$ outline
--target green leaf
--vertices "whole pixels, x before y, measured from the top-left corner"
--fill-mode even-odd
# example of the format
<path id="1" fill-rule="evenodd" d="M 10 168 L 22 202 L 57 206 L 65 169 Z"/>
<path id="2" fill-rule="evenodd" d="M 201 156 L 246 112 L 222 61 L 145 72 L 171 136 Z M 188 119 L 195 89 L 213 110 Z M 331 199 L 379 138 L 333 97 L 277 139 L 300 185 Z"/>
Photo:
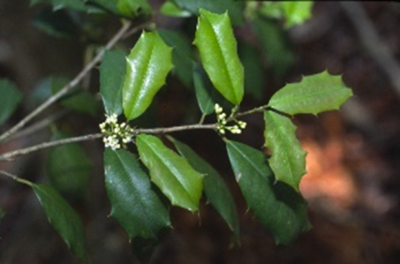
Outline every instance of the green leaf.
<path id="1" fill-rule="evenodd" d="M 16 88 L 15 84 L 9 81 L 10 80 L 0 79 L 0 125 L 4 124 L 10 117 L 14 112 L 19 104 L 22 98 L 21 92 Z"/>
<path id="2" fill-rule="evenodd" d="M 172 61 L 172 49 L 166 45 L 159 35 L 155 32 L 143 33 L 127 58 L 127 68 L 124 85 L 123 86 L 123 105 L 124 113 L 127 119 L 131 120 L 141 115 L 150 105 L 155 95 L 164 84 L 167 75 L 173 66 Z"/>
<path id="3" fill-rule="evenodd" d="M 72 110 L 82 113 L 90 114 L 90 115 L 95 117 L 99 113 L 100 107 L 99 103 L 94 97 L 92 94 L 86 91 L 79 91 L 75 93 L 62 99 L 60 102 L 61 105 Z"/>
<path id="4" fill-rule="evenodd" d="M 239 44 L 239 54 L 244 67 L 245 75 L 245 93 L 252 95 L 254 99 L 260 101 L 265 93 L 265 84 L 264 86 L 265 80 L 265 70 L 258 50 L 251 45 L 244 42 Z"/>
<path id="5" fill-rule="evenodd" d="M 192 68 L 193 58 L 192 47 L 188 39 L 181 34 L 175 31 L 168 30 L 162 29 L 158 29 L 157 31 L 160 36 L 165 42 L 168 46 L 173 47 L 173 53 L 172 51 L 173 58 L 172 62 L 175 67 L 172 71 L 176 73 L 178 77 L 182 82 L 185 86 L 190 87 L 192 83 Z"/>
<path id="6" fill-rule="evenodd" d="M 205 115 L 213 113 L 215 104 L 218 103 L 221 105 L 224 99 L 214 88 L 212 84 L 201 65 L 196 62 L 193 66 L 193 77 L 197 101 L 201 111 Z"/>
<path id="7" fill-rule="evenodd" d="M 268 165 L 266 156 L 260 151 L 238 142 L 231 141 L 227 141 L 227 152 L 237 181 L 248 206 L 254 213 L 262 225 L 270 231 L 273 235 L 277 244 L 288 244 L 294 240 L 298 235 L 310 229 L 310 223 L 308 223 L 306 202 L 301 195 L 285 184 L 281 182 L 276 182 Z"/>
<path id="8" fill-rule="evenodd" d="M 193 168 L 204 175 L 203 186 L 207 199 L 227 223 L 230 228 L 234 233 L 236 239 L 239 239 L 239 225 L 238 216 L 234 200 L 225 182 L 217 171 L 206 161 L 185 144 L 177 140 L 170 138 L 181 155 L 188 160 L 188 161 Z"/>
<path id="9" fill-rule="evenodd" d="M 233 24 L 237 25 L 238 24 L 242 24 L 244 20 L 243 14 L 243 10 L 246 3 L 240 1 L 224 0 L 200 0 L 202 1 L 196 0 L 170 0 L 174 3 L 181 9 L 186 10 L 197 16 L 200 14 L 199 10 L 204 9 L 214 13 L 220 13 L 228 12 L 229 15 Z"/>
<path id="10" fill-rule="evenodd" d="M 281 2 L 267 2 L 263 3 L 260 10 L 262 14 L 268 17 L 275 18 L 284 18 L 285 22 L 284 26 L 287 28 L 304 23 L 308 19 L 313 15 L 311 14 L 313 3 L 312 1 L 283 1 Z"/>
<path id="11" fill-rule="evenodd" d="M 203 175 L 193 169 L 188 162 L 173 151 L 166 147 L 158 137 L 142 134 L 137 136 L 136 143 L 142 161 L 149 170 L 152 180 L 170 200 L 172 204 L 193 211 L 198 210 L 199 202 L 201 196 Z"/>
<path id="12" fill-rule="evenodd" d="M 51 180 L 52 184 L 62 195 L 70 200 L 78 200 L 83 198 L 86 193 L 89 179 L 92 169 L 92 165 L 81 145 L 77 143 L 73 143 L 50 148 L 46 164 L 48 174 Z M 57 131 L 53 137 L 53 139 L 59 139 L 66 138 L 66 136 Z"/>
<path id="13" fill-rule="evenodd" d="M 226 13 L 220 15 L 209 12 L 201 8 L 196 31 L 194 43 L 198 48 L 203 65 L 212 82 L 215 87 L 227 100 L 236 105 L 240 104 L 242 100 L 244 91 L 244 70 L 237 53 L 237 44 L 232 29 L 229 17 Z"/>
<path id="14" fill-rule="evenodd" d="M 135 156 L 125 150 L 120 150 L 114 151 L 106 148 L 104 156 L 105 182 L 107 193 L 111 203 L 111 214 L 125 230 L 131 239 L 139 236 L 143 238 L 156 238 L 158 230 L 170 226 L 169 215 L 167 210 L 151 187 L 149 179 L 145 172 L 141 169 Z"/>
<path id="15" fill-rule="evenodd" d="M 160 10 L 161 14 L 169 16 L 178 17 L 190 17 L 192 14 L 189 12 L 180 8 L 174 3 L 170 1 L 166 1 L 161 7 Z"/>
<path id="16" fill-rule="evenodd" d="M 53 10 L 68 9 L 70 9 L 78 11 L 86 11 L 86 7 L 83 0 L 31 0 L 30 3 L 32 5 L 43 3 L 45 4 L 49 4 L 53 5 Z"/>
<path id="17" fill-rule="evenodd" d="M 305 166 L 306 165 L 305 160 L 306 153 L 302 148 L 295 134 L 296 128 L 290 119 L 286 117 L 271 111 L 265 111 L 264 115 L 264 119 L 266 123 L 266 127 L 264 132 L 265 142 L 265 146 L 269 148 L 272 152 L 272 156 L 269 161 L 269 163 L 274 173 L 277 180 L 282 181 L 293 187 L 297 191 L 299 191 L 299 184 L 302 176 L 306 173 Z"/>
<path id="18" fill-rule="evenodd" d="M 33 184 L 32 187 L 49 221 L 65 241 L 74 255 L 84 262 L 86 261 L 85 240 L 85 234 L 82 223 L 79 217 L 71 207 L 54 188 L 48 185 L 40 184 Z"/>
<path id="19" fill-rule="evenodd" d="M 271 67 L 278 78 L 282 76 L 295 62 L 295 56 L 293 50 L 288 43 L 290 43 L 287 36 L 287 32 L 283 30 L 281 25 L 275 21 L 263 20 L 265 19 L 257 18 L 253 20 L 251 25 L 253 30 L 256 34 L 259 43 L 262 49 L 269 66 Z"/>
<path id="20" fill-rule="evenodd" d="M 134 0 L 136 1 L 128 0 L 89 0 L 88 3 L 97 5 L 117 15 L 122 16 L 133 19 L 142 16 L 147 16 L 151 13 L 151 8 L 149 4 L 146 0 Z"/>
<path id="21" fill-rule="evenodd" d="M 106 113 L 110 115 L 114 113 L 118 115 L 122 114 L 122 88 L 124 81 L 126 69 L 126 61 L 124 52 L 120 50 L 116 50 L 112 51 L 106 51 L 100 66 L 100 91 L 105 109 Z"/>
<path id="22" fill-rule="evenodd" d="M 58 38 L 67 38 L 71 37 L 76 36 L 79 31 L 79 29 L 69 14 L 64 10 L 53 11 L 51 8 L 43 8 L 39 13 L 33 20 L 32 22 L 34 26 L 49 35 Z"/>
<path id="23" fill-rule="evenodd" d="M 352 95 L 352 91 L 343 84 L 340 76 L 332 76 L 326 70 L 324 72 L 310 76 L 307 76 L 299 83 L 288 84 L 274 94 L 270 100 L 268 105 L 278 110 L 291 115 L 302 113 L 306 113 L 317 114 L 324 111 L 335 110 L 339 109 L 341 105 L 345 103 Z"/>

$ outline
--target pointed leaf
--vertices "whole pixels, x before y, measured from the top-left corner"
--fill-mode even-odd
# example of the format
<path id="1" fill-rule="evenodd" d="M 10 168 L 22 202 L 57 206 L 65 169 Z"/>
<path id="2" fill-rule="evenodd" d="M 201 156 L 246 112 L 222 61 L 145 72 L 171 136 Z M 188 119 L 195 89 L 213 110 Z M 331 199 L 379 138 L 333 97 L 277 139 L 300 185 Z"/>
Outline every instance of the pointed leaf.
<path id="1" fill-rule="evenodd" d="M 332 76 L 326 70 L 324 72 L 310 76 L 305 76 L 300 83 L 296 83 L 288 84 L 273 95 L 269 102 L 269 106 L 270 106 L 278 110 L 292 115 L 302 113 L 306 113 L 317 114 L 324 111 L 335 110 L 339 109 L 341 105 L 345 103 L 352 95 L 352 91 L 343 84 L 340 76 Z"/>
<path id="2" fill-rule="evenodd" d="M 122 88 L 124 81 L 126 70 L 126 61 L 124 52 L 120 50 L 116 50 L 112 51 L 106 51 L 100 66 L 100 91 L 105 109 L 106 113 L 110 115 L 114 113 L 118 115 L 122 113 Z"/>
<path id="3" fill-rule="evenodd" d="M 125 80 L 123 87 L 123 105 L 125 117 L 130 120 L 140 116 L 150 105 L 155 95 L 164 84 L 167 74 L 172 68 L 172 49 L 166 45 L 159 35 L 155 32 L 143 33 L 127 58 L 127 66 Z"/>
<path id="4" fill-rule="evenodd" d="M 269 161 L 269 163 L 274 173 L 277 180 L 282 181 L 288 184 L 298 191 L 301 178 L 306 172 L 305 167 L 305 159 L 306 153 L 302 148 L 295 134 L 296 128 L 290 119 L 286 117 L 271 111 L 265 111 L 264 115 L 264 119 L 266 123 L 266 127 L 264 132 L 265 142 L 265 146 L 269 148 L 272 152 L 272 156 Z"/>
<path id="5" fill-rule="evenodd" d="M 49 221 L 68 245 L 73 254 L 83 261 L 86 261 L 85 240 L 85 234 L 81 220 L 74 210 L 70 206 L 54 188 L 48 185 L 40 184 L 33 184 L 32 187 Z"/>
<path id="6" fill-rule="evenodd" d="M 296 238 L 301 233 L 306 231 L 311 227 L 308 221 L 306 203 L 302 196 L 284 183 L 276 182 L 270 169 L 267 163 L 267 158 L 262 152 L 241 143 L 231 141 L 227 141 L 227 148 L 228 154 L 236 179 L 249 207 L 254 213 L 262 225 L 270 231 L 273 235 L 277 244 L 288 244 Z"/>
<path id="7" fill-rule="evenodd" d="M 181 155 L 188 160 L 188 161 L 193 168 L 204 175 L 203 186 L 205 194 L 208 200 L 227 223 L 230 228 L 234 233 L 236 239 L 239 239 L 239 225 L 238 216 L 234 200 L 225 182 L 217 171 L 206 161 L 193 151 L 190 147 L 183 143 L 171 138 L 171 140 Z"/>
<path id="8" fill-rule="evenodd" d="M 83 198 L 86 193 L 89 179 L 92 169 L 92 165 L 81 145 L 76 143 L 58 146 L 50 149 L 48 155 L 46 164 L 47 166 L 47 171 L 53 185 L 62 195 L 71 200 L 77 200 Z M 57 131 L 52 138 L 59 139 L 65 138 L 67 136 Z"/>
<path id="9" fill-rule="evenodd" d="M 173 205 L 176 205 L 189 210 L 194 211 L 198 210 L 199 201 L 201 196 L 203 175 L 193 169 L 186 160 L 165 146 L 159 138 L 149 135 L 142 134 L 137 136 L 136 142 L 140 156 L 142 161 L 150 171 L 151 179 L 169 199 Z"/>
<path id="10" fill-rule="evenodd" d="M 192 50 L 192 46 L 188 39 L 183 35 L 175 31 L 168 30 L 162 29 L 157 30 L 158 33 L 168 46 L 173 47 L 173 63 L 175 67 L 172 71 L 176 74 L 181 81 L 188 87 L 190 87 L 192 83 L 192 64 L 194 60 Z"/>
<path id="11" fill-rule="evenodd" d="M 107 193 L 111 203 L 111 214 L 125 230 L 131 239 L 139 236 L 143 238 L 156 238 L 159 230 L 170 225 L 169 216 L 168 212 L 156 194 L 151 188 L 150 181 L 147 175 L 141 168 L 136 158 L 126 150 L 120 150 L 114 151 L 106 148 L 104 158 L 105 178 Z"/>
<path id="12" fill-rule="evenodd" d="M 16 109 L 22 98 L 22 96 L 20 92 L 15 86 L 12 82 L 9 81 L 4 79 L 0 79 L 0 125 L 4 124 L 8 119 L 14 112 Z"/>
<path id="13" fill-rule="evenodd" d="M 240 104 L 242 100 L 244 91 L 244 70 L 237 53 L 237 44 L 232 29 L 229 17 L 226 13 L 220 15 L 209 12 L 201 8 L 196 31 L 194 43 L 198 48 L 203 65 L 212 82 L 215 87 L 227 100 L 236 105 Z"/>

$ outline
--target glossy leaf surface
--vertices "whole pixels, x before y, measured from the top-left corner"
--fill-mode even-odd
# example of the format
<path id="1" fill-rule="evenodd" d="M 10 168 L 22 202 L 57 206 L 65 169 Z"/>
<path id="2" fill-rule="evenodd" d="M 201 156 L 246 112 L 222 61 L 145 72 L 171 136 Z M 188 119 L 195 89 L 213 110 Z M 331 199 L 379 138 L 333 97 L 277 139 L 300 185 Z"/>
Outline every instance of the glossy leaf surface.
<path id="1" fill-rule="evenodd" d="M 239 225 L 238 216 L 234 200 L 225 182 L 217 171 L 206 161 L 187 145 L 173 138 L 172 141 L 179 152 L 183 157 L 187 159 L 191 166 L 197 171 L 204 175 L 203 188 L 207 199 L 223 218 L 234 233 L 236 239 L 239 239 Z"/>
<path id="2" fill-rule="evenodd" d="M 101 64 L 100 69 L 100 91 L 105 109 L 107 114 L 110 115 L 114 113 L 118 115 L 122 113 L 122 87 L 124 83 L 125 76 L 126 70 L 126 61 L 124 52 L 119 50 L 112 51 L 106 51 Z"/>
<path id="3" fill-rule="evenodd" d="M 194 43 L 197 47 L 199 51 L 203 66 L 214 86 L 226 99 L 237 106 L 242 101 L 244 90 L 244 70 L 237 53 L 237 45 L 235 37 L 233 33 L 229 17 L 226 13 L 220 15 L 201 9 L 196 31 Z"/>
<path id="4" fill-rule="evenodd" d="M 143 33 L 127 58 L 127 64 L 125 80 L 123 87 L 123 92 L 122 96 L 124 113 L 127 119 L 131 120 L 141 115 L 150 105 L 155 95 L 164 84 L 167 75 L 172 68 L 172 48 L 166 45 L 159 35 L 155 32 Z"/>
<path id="5" fill-rule="evenodd" d="M 270 106 L 278 110 L 292 115 L 302 113 L 317 114 L 326 111 L 339 109 L 341 105 L 349 99 L 352 95 L 352 91 L 343 84 L 340 76 L 332 76 L 326 70 L 324 72 L 310 76 L 303 77 L 302 82 L 288 84 L 275 93 L 269 101 L 269 106 Z"/>
<path id="6" fill-rule="evenodd" d="M 160 229 L 170 226 L 169 215 L 167 210 L 151 187 L 149 178 L 141 168 L 137 158 L 127 151 L 122 149 L 114 151 L 109 148 L 105 150 L 104 158 L 105 180 L 107 193 L 111 204 L 111 214 L 126 231 L 131 239 L 139 236 L 143 238 L 155 238 Z"/>
<path id="7" fill-rule="evenodd" d="M 68 245 L 73 254 L 83 261 L 86 259 L 85 242 L 85 232 L 80 218 L 72 208 L 52 186 L 41 184 L 33 184 L 32 187 L 49 221 Z"/>
<path id="8" fill-rule="evenodd" d="M 1 79 L 0 80 L 0 125 L 4 124 L 8 119 L 14 112 L 16 109 L 22 98 L 21 92 L 16 88 L 14 84 L 7 80 Z"/>
<path id="9" fill-rule="evenodd" d="M 291 186 L 298 191 L 301 178 L 306 172 L 305 167 L 305 159 L 306 153 L 302 148 L 296 136 L 296 127 L 289 118 L 273 112 L 271 111 L 265 111 L 264 118 L 266 125 L 264 133 L 265 141 L 265 146 L 269 148 L 272 152 L 272 156 L 268 161 L 277 180 L 284 182 Z"/>
<path id="10" fill-rule="evenodd" d="M 227 141 L 227 149 L 229 158 L 237 181 L 249 208 L 251 209 L 262 225 L 270 231 L 273 235 L 277 244 L 288 244 L 294 240 L 300 233 L 307 231 L 310 227 L 307 216 L 307 210 L 305 201 L 300 194 L 295 192 L 291 187 L 281 182 L 275 182 L 274 176 L 268 165 L 266 156 L 260 151 L 238 142 L 231 141 Z"/>
<path id="11" fill-rule="evenodd" d="M 204 176 L 194 170 L 186 160 L 164 145 L 160 139 L 154 136 L 142 134 L 137 136 L 136 142 L 141 160 L 149 170 L 151 177 L 151 179 L 169 199 L 173 205 L 176 205 L 191 211 L 196 211 L 198 208 L 203 186 L 202 181 Z"/>

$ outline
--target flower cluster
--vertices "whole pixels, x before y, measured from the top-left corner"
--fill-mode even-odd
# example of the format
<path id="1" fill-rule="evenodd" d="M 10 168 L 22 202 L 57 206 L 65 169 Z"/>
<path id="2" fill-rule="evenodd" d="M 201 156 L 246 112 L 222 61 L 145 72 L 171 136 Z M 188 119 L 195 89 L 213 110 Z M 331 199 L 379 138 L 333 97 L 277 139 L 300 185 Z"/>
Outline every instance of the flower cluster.
<path id="1" fill-rule="evenodd" d="M 214 108 L 217 116 L 217 120 L 218 124 L 217 127 L 217 131 L 222 135 L 224 135 L 226 130 L 227 130 L 234 134 L 241 134 L 243 128 L 244 130 L 247 124 L 247 123 L 233 118 L 233 112 L 229 118 L 228 119 L 226 113 L 224 113 L 222 108 L 219 104 L 215 104 Z M 231 120 L 235 122 L 235 124 L 231 126 L 227 126 L 228 120 L 230 121 Z"/>
<path id="2" fill-rule="evenodd" d="M 106 148 L 109 147 L 114 150 L 121 148 L 126 148 L 126 144 L 132 141 L 132 136 L 135 130 L 129 126 L 126 122 L 119 124 L 117 118 L 116 114 L 109 115 L 111 116 L 106 115 L 106 120 L 99 125 L 101 133 L 104 135 L 103 140 Z"/>

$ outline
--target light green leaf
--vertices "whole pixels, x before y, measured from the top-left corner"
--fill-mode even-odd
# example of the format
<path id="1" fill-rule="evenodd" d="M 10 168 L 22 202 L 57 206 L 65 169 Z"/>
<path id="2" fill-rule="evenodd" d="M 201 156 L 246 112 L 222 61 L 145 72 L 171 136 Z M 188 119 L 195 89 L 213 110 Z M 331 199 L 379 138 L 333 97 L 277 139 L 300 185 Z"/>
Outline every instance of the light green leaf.
<path id="1" fill-rule="evenodd" d="M 86 193 L 87 186 L 92 169 L 92 165 L 81 145 L 77 143 L 73 143 L 55 147 L 50 149 L 48 155 L 46 165 L 48 174 L 51 180 L 52 184 L 62 195 L 70 200 L 78 200 L 83 198 Z M 55 139 L 59 139 L 66 138 L 66 136 L 59 132 L 56 132 L 53 137 Z"/>
<path id="2" fill-rule="evenodd" d="M 234 200 L 225 182 L 220 175 L 211 165 L 185 144 L 177 140 L 170 138 L 181 155 L 188 160 L 188 161 L 193 168 L 204 175 L 203 186 L 207 199 L 223 218 L 234 233 L 237 240 L 239 239 L 239 225 L 238 216 Z"/>
<path id="3" fill-rule="evenodd" d="M 178 77 L 182 82 L 185 86 L 190 87 L 192 83 L 192 65 L 194 60 L 192 50 L 192 46 L 187 38 L 181 34 L 176 31 L 167 30 L 163 29 L 158 29 L 157 31 L 160 36 L 165 42 L 169 46 L 174 48 L 172 53 L 173 57 L 173 65 L 176 67 L 171 71 L 175 72 Z"/>
<path id="4" fill-rule="evenodd" d="M 124 85 L 123 86 L 123 105 L 124 113 L 127 119 L 131 120 L 141 115 L 150 105 L 155 95 L 164 84 L 168 73 L 173 68 L 172 59 L 172 48 L 166 45 L 159 35 L 155 32 L 143 33 L 127 58 L 127 68 Z"/>
<path id="5" fill-rule="evenodd" d="M 170 0 L 174 3 L 181 9 L 186 10 L 197 16 L 200 14 L 199 10 L 204 9 L 214 13 L 218 13 L 221 14 L 227 11 L 233 24 L 237 25 L 238 24 L 242 24 L 244 20 L 243 14 L 243 10 L 246 3 L 240 1 L 224 0 L 200 0 L 202 1 L 196 0 Z"/>
<path id="6" fill-rule="evenodd" d="M 49 221 L 57 231 L 67 244 L 74 255 L 84 262 L 86 261 L 85 238 L 85 234 L 81 220 L 74 210 L 70 206 L 54 188 L 48 185 L 40 184 L 33 184 L 32 187 Z"/>
<path id="7" fill-rule="evenodd" d="M 8 119 L 13 114 L 16 109 L 22 98 L 21 92 L 16 88 L 15 84 L 9 81 L 4 79 L 0 79 L 0 125 L 4 124 Z"/>
<path id="8" fill-rule="evenodd" d="M 116 50 L 112 51 L 106 51 L 100 66 L 100 91 L 105 109 L 106 113 L 110 115 L 114 113 L 118 115 L 122 114 L 122 88 L 124 81 L 126 70 L 126 61 L 124 52 L 120 50 Z"/>
<path id="9" fill-rule="evenodd" d="M 229 17 L 226 12 L 221 15 L 212 13 L 201 8 L 196 31 L 194 43 L 197 47 L 199 51 L 203 66 L 214 86 L 227 100 L 236 105 L 240 104 L 243 98 L 244 88 L 244 70 L 237 53 L 237 45 L 235 37 L 233 33 Z"/>
<path id="10" fill-rule="evenodd" d="M 190 17 L 192 14 L 189 12 L 180 8 L 174 3 L 170 1 L 167 1 L 161 6 L 160 11 L 161 13 L 168 16 L 179 17 Z"/>
<path id="11" fill-rule="evenodd" d="M 311 18 L 312 12 L 311 14 L 313 3 L 312 1 L 282 1 L 281 4 L 282 4 L 285 16 L 285 27 L 287 28 L 304 23 L 304 22 L 310 18 Z"/>
<path id="12" fill-rule="evenodd" d="M 131 240 L 138 236 L 145 238 L 156 238 L 158 230 L 170 226 L 169 215 L 167 210 L 151 187 L 149 178 L 141 168 L 135 156 L 125 150 L 120 150 L 114 151 L 106 148 L 104 156 L 105 182 L 107 193 L 111 203 L 111 215 L 118 221 L 128 234 Z"/>
<path id="13" fill-rule="evenodd" d="M 300 194 L 295 192 L 292 188 L 281 182 L 276 182 L 268 165 L 266 156 L 260 151 L 238 142 L 231 141 L 227 141 L 227 149 L 229 158 L 237 181 L 249 208 L 252 210 L 262 225 L 270 231 L 273 235 L 277 244 L 282 244 L 286 245 L 293 241 L 298 235 L 310 229 L 310 224 L 307 217 L 307 209 L 305 201 Z"/>
<path id="14" fill-rule="evenodd" d="M 274 94 L 270 100 L 268 105 L 278 110 L 291 115 L 302 113 L 318 114 L 324 111 L 335 110 L 339 109 L 341 105 L 345 103 L 352 95 L 352 91 L 343 84 L 340 76 L 332 76 L 326 70 L 324 72 L 310 76 L 305 76 L 300 83 L 296 83 L 288 84 Z"/>
<path id="15" fill-rule="evenodd" d="M 170 200 L 172 204 L 193 211 L 198 210 L 199 202 L 201 196 L 203 175 L 193 169 L 186 160 L 165 146 L 159 138 L 149 135 L 142 134 L 137 136 L 136 143 L 142 161 L 149 170 L 152 180 Z"/>
<path id="16" fill-rule="evenodd" d="M 269 163 L 274 173 L 277 180 L 284 182 L 293 187 L 297 191 L 299 191 L 299 184 L 302 176 L 306 173 L 305 166 L 306 165 L 305 160 L 306 153 L 302 148 L 295 134 L 296 128 L 290 119 L 286 117 L 271 111 L 265 111 L 264 115 L 264 119 L 266 123 L 266 127 L 264 132 L 265 142 L 265 146 L 269 148 L 272 152 L 272 156 L 269 161 Z"/>

